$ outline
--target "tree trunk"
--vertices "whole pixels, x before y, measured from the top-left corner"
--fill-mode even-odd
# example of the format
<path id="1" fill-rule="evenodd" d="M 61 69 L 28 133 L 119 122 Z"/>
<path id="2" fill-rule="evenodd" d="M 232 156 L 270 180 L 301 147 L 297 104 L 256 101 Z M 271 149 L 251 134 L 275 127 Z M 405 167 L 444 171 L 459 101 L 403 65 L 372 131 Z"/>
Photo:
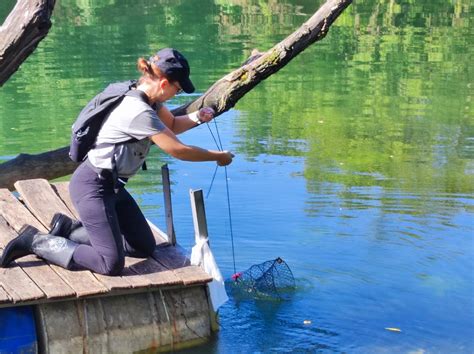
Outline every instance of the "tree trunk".
<path id="1" fill-rule="evenodd" d="M 38 44 L 47 34 L 51 26 L 50 18 L 55 4 L 55 0 L 18 0 L 14 8 L 0 28 L 0 86 L 2 86 L 19 67 L 23 62 L 35 49 Z"/>
<path id="2" fill-rule="evenodd" d="M 13 184 L 18 180 L 34 178 L 54 179 L 69 174 L 79 165 L 68 158 L 69 146 L 55 150 L 36 155 L 24 154 L 22 153 L 15 158 L 0 165 L 0 188 L 7 188 L 11 190 L 14 190 Z"/>
<path id="3" fill-rule="evenodd" d="M 217 116 L 230 109 L 248 92 L 259 83 L 279 70 L 311 44 L 324 38 L 328 31 L 330 26 L 337 18 L 343 10 L 351 4 L 352 0 L 327 0 L 313 16 L 296 31 L 268 51 L 261 53 L 254 51 L 249 59 L 239 68 L 225 76 L 216 82 L 200 97 L 172 111 L 176 115 L 186 114 L 207 106 L 215 109 Z M 67 154 L 69 146 L 60 149 L 36 155 L 21 154 L 14 159 L 0 165 L 0 188 L 6 188 L 13 189 L 13 183 L 17 180 L 28 178 L 41 178 L 54 179 L 72 173 L 77 164 L 71 162 Z"/>

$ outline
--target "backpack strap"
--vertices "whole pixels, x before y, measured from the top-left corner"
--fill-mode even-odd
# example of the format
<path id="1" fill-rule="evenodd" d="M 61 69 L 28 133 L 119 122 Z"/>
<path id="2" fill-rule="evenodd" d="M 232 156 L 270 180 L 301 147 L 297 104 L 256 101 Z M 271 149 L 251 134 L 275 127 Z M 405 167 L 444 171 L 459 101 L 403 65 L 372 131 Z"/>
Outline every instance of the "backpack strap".
<path id="1" fill-rule="evenodd" d="M 111 170 L 112 178 L 114 185 L 114 189 L 115 193 L 118 193 L 119 188 L 123 186 L 126 182 L 124 183 L 122 182 L 120 177 L 119 177 L 117 168 L 115 155 L 116 155 L 117 146 L 125 143 L 137 141 L 137 139 L 133 138 L 122 143 L 115 144 L 112 155 L 111 166 Z M 150 105 L 149 99 L 147 95 L 143 91 L 135 89 L 136 85 L 136 82 L 132 82 L 130 86 L 130 90 L 124 94 L 125 96 L 129 96 L 138 98 L 148 105 Z M 146 160 L 144 160 L 142 166 L 142 170 L 147 170 Z"/>
<path id="2" fill-rule="evenodd" d="M 125 95 L 125 96 L 129 96 L 138 98 L 150 106 L 151 106 L 149 99 L 149 98 L 146 94 L 146 93 L 140 90 L 135 89 L 131 88 Z M 142 166 L 142 170 L 146 172 L 147 168 L 146 160 L 144 160 Z M 114 166 L 114 161 L 112 161 L 112 165 Z M 134 140 L 129 140 L 132 141 Z"/>

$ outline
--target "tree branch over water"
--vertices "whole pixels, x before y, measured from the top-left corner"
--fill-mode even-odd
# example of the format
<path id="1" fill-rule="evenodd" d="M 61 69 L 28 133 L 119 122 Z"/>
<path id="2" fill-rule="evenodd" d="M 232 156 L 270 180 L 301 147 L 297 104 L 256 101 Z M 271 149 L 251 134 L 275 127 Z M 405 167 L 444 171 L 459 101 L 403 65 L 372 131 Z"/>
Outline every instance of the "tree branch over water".
<path id="1" fill-rule="evenodd" d="M 281 69 L 300 53 L 312 44 L 324 38 L 328 32 L 329 28 L 342 12 L 351 4 L 353 0 L 328 0 L 321 6 L 317 12 L 298 29 L 266 52 L 254 51 L 249 59 L 239 68 L 233 71 L 214 83 L 202 96 L 172 111 L 176 115 L 185 114 L 206 106 L 213 107 L 217 116 L 229 110 L 248 92 L 261 82 Z M 41 178 L 52 179 L 71 174 L 77 165 L 70 160 L 67 153 L 69 147 L 62 148 L 36 155 L 21 154 L 15 158 L 0 165 L 0 188 L 6 188 L 13 189 L 13 183 L 20 179 L 31 178 Z M 0 56 L 0 74 L 5 64 Z M 54 1 L 43 1 L 43 3 L 49 3 L 54 5 Z M 0 39 L 0 50 L 2 44 Z"/>
<path id="2" fill-rule="evenodd" d="M 241 98 L 255 86 L 282 68 L 295 57 L 313 43 L 324 38 L 332 24 L 337 18 L 352 2 L 352 0 L 327 0 L 314 15 L 297 30 L 282 41 L 269 50 L 262 53 L 254 52 L 250 58 L 246 61 L 242 67 L 230 73 L 216 82 L 200 97 L 193 101 L 172 111 L 176 115 L 185 114 L 206 106 L 213 107 L 219 115 L 233 107 L 237 102 Z"/>
<path id="3" fill-rule="evenodd" d="M 55 0 L 18 0 L 15 6 L 0 28 L 0 86 L 2 86 L 36 48 L 38 44 L 47 34 L 51 26 L 50 18 L 55 4 Z"/>

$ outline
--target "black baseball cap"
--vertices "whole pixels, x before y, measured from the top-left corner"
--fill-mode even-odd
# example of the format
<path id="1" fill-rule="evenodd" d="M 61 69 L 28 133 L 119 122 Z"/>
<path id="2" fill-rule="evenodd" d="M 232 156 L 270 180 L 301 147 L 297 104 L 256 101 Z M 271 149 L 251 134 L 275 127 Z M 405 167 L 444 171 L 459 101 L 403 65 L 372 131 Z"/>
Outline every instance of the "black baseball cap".
<path id="1" fill-rule="evenodd" d="M 189 77 L 190 73 L 190 70 L 188 62 L 184 56 L 180 52 L 175 49 L 171 48 L 165 48 L 158 51 L 154 56 L 150 57 L 149 61 L 153 63 L 168 77 L 173 80 L 178 81 L 183 91 L 187 93 L 191 93 L 195 91 L 195 88 L 191 81 Z"/>

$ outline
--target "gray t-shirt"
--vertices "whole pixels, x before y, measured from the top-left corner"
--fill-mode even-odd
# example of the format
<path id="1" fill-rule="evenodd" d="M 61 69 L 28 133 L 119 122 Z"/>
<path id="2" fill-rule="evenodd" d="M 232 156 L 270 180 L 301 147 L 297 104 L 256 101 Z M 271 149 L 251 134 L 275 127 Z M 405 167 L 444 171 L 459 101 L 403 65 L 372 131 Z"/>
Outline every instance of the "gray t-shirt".
<path id="1" fill-rule="evenodd" d="M 115 150 L 115 155 L 117 170 L 120 177 L 128 178 L 134 175 L 141 167 L 149 151 L 151 144 L 150 137 L 164 130 L 165 126 L 158 117 L 155 111 L 146 103 L 138 97 L 126 96 L 123 100 L 109 115 L 106 119 L 98 135 L 95 147 L 89 151 L 88 158 L 92 165 L 100 169 L 112 169 L 112 157 L 115 145 L 119 144 Z M 133 138 L 137 139 L 137 141 L 123 143 Z M 155 109 L 159 109 L 160 105 Z"/>

